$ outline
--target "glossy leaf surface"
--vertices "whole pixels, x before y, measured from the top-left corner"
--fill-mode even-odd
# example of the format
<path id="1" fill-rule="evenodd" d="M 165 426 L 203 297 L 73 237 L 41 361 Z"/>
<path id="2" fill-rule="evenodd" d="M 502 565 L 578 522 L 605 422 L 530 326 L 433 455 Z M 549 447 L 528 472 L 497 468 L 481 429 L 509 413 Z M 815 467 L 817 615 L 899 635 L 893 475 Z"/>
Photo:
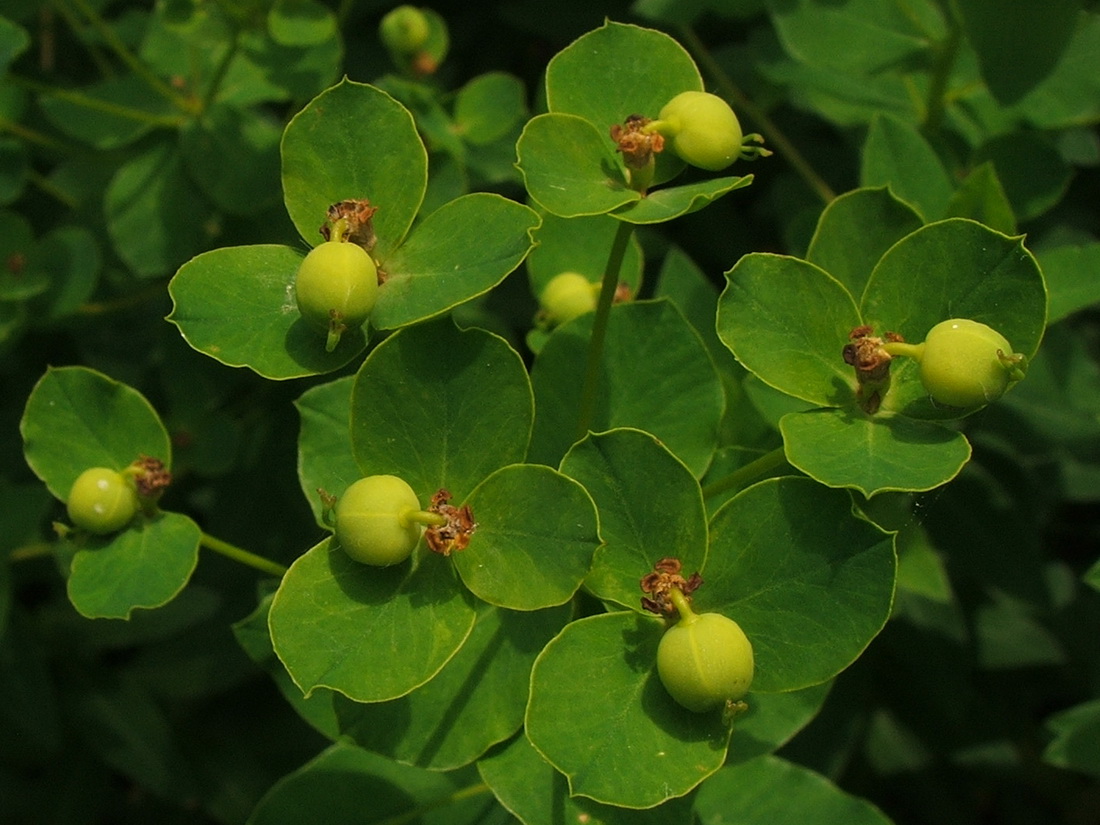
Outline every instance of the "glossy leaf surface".
<path id="1" fill-rule="evenodd" d="M 586 490 L 571 478 L 541 465 L 509 465 L 489 475 L 470 494 L 467 501 L 479 526 L 467 549 L 454 553 L 454 564 L 465 585 L 480 599 L 495 605 L 516 610 L 535 610 L 565 603 L 576 592 L 587 573 L 599 540 L 596 511 Z"/>
<path id="2" fill-rule="evenodd" d="M 639 579 L 651 571 L 658 560 L 672 555 L 679 558 L 689 573 L 704 567 L 707 543 L 706 519 L 700 487 L 690 471 L 652 435 L 635 429 L 619 429 L 590 436 L 573 447 L 562 461 L 561 471 L 580 482 L 594 499 L 599 513 L 600 535 L 602 541 L 585 581 L 586 588 L 599 598 L 638 610 L 640 603 Z"/>
<path id="3" fill-rule="evenodd" d="M 522 460 L 526 451 L 534 412 L 530 382 L 519 355 L 501 338 L 479 329 L 458 330 L 449 318 L 407 329 L 388 338 L 371 353 L 356 375 L 351 398 L 351 437 L 354 455 L 363 475 L 390 473 L 403 477 L 425 502 L 440 488 L 448 489 L 460 503 L 476 485 L 497 468 Z"/>
<path id="4" fill-rule="evenodd" d="M 447 561 L 422 548 L 412 561 L 387 568 L 371 567 L 355 562 L 328 538 L 298 558 L 283 579 L 270 609 L 269 624 L 274 650 L 302 692 L 308 695 L 316 687 L 330 688 L 358 701 L 383 701 L 405 695 L 433 677 L 457 651 L 472 630 L 476 616 L 475 609 Z M 319 646 L 319 637 L 328 640 Z"/>

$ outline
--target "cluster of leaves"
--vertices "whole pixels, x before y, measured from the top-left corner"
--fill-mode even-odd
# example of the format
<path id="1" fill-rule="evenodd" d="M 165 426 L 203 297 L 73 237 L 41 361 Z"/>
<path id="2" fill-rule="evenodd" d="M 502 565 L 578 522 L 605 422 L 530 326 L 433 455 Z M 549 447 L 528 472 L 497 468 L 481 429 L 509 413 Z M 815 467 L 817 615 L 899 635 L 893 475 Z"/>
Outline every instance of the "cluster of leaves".
<path id="1" fill-rule="evenodd" d="M 499 21 L 495 39 L 461 13 L 429 11 L 428 61 L 378 48 L 377 17 L 308 0 L 128 5 L 107 19 L 102 4 L 71 0 L 0 17 L 3 234 L 0 331 L 14 393 L 5 403 L 13 471 L 0 479 L 5 529 L 0 594 L 0 787 L 22 821 L 86 822 L 200 809 L 211 821 L 686 822 L 805 820 L 866 824 L 983 816 L 965 785 L 928 799 L 927 782 L 962 767 L 978 786 L 1013 790 L 1003 814 L 1071 818 L 1100 769 L 1096 628 L 1100 571 L 1073 516 L 1095 504 L 1099 404 L 1092 306 L 1100 299 L 1095 205 L 1079 187 L 1100 166 L 1099 17 L 1068 0 L 1035 14 L 1010 3 L 786 0 L 679 3 L 654 0 L 594 11 L 643 20 L 562 31 L 538 15 Z M 735 618 L 754 643 L 757 671 L 747 712 L 734 721 L 681 709 L 660 686 L 654 662 L 664 623 L 641 610 L 638 580 L 668 555 L 703 573 L 696 606 Z M 1030 362 L 1029 377 L 998 404 L 968 417 L 930 403 L 911 362 L 895 363 L 880 409 L 869 415 L 841 350 L 859 325 L 917 340 L 947 317 L 970 317 L 998 329 Z M 479 522 L 469 547 L 446 558 L 421 547 L 409 563 L 379 570 L 354 563 L 326 533 L 321 495 L 377 472 L 402 476 L 424 502 L 444 488 Z M 749 174 L 704 175 L 663 154 L 648 192 L 635 190 L 608 129 L 636 112 L 653 117 L 678 92 L 718 90 L 779 153 Z M 385 276 L 369 323 L 330 351 L 295 310 L 294 276 L 330 205 L 354 197 L 376 204 L 374 257 Z M 124 467 L 141 454 L 161 458 L 175 477 L 158 513 L 106 538 L 51 532 L 73 479 L 88 466 Z M 531 330 L 539 293 L 565 270 L 603 283 L 598 310 L 555 327 Z M 515 42 L 537 43 L 553 55 L 543 72 L 506 73 Z M 453 62 L 476 49 L 490 53 L 492 70 L 471 77 Z M 60 780 L 96 802 L 69 809 Z"/>

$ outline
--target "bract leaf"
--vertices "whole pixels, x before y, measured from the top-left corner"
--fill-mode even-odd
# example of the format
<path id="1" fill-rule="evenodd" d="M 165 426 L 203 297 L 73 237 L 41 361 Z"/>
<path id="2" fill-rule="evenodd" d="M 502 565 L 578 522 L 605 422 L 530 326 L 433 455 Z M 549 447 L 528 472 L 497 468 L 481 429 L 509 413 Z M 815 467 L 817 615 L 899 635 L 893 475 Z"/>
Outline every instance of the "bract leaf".
<path id="1" fill-rule="evenodd" d="M 467 593 L 458 582 L 450 564 L 423 548 L 412 561 L 386 568 L 370 567 L 353 561 L 332 539 L 326 539 L 298 558 L 283 579 L 269 612 L 269 626 L 274 649 L 297 685 L 307 696 L 317 687 L 331 688 L 358 702 L 384 701 L 402 696 L 431 679 L 459 649 L 473 628 L 476 612 Z"/>
<path id="2" fill-rule="evenodd" d="M 600 536 L 604 543 L 599 547 L 585 581 L 586 588 L 596 596 L 633 609 L 640 609 L 639 579 L 651 571 L 658 560 L 672 555 L 679 558 L 689 573 L 704 567 L 707 542 L 706 515 L 699 485 L 689 469 L 654 436 L 640 430 L 622 428 L 590 436 L 572 447 L 561 463 L 561 471 L 580 482 L 594 499 L 599 514 Z"/>
<path id="3" fill-rule="evenodd" d="M 325 352 L 325 335 L 302 319 L 297 307 L 293 285 L 304 254 L 290 247 L 277 244 L 218 248 L 198 256 L 182 266 L 168 285 L 174 308 L 167 319 L 177 325 L 190 346 L 230 366 L 246 366 L 266 378 L 282 380 L 333 371 L 349 362 L 367 346 L 363 328 L 345 331 L 333 352 Z"/>
<path id="4" fill-rule="evenodd" d="M 511 465 L 494 472 L 479 484 L 466 499 L 479 526 L 467 549 L 453 555 L 455 566 L 464 583 L 478 597 L 494 605 L 519 610 L 535 610 L 565 603 L 573 596 L 584 579 L 599 541 L 596 510 L 586 490 L 571 478 L 543 465 Z"/>
<path id="5" fill-rule="evenodd" d="M 378 208 L 372 222 L 378 240 L 373 254 L 383 259 L 403 240 L 421 204 L 427 184 L 427 155 L 410 112 L 377 87 L 345 80 L 315 98 L 288 123 L 282 139 L 282 179 L 288 213 L 303 238 L 313 245 L 320 240 L 317 228 L 322 225 L 329 205 L 347 199 L 367 199 Z"/>
<path id="6" fill-rule="evenodd" d="M 664 622 L 629 611 L 592 616 L 570 623 L 546 646 L 535 662 L 526 719 L 527 736 L 541 755 L 568 778 L 570 794 L 628 808 L 651 808 L 675 796 L 682 796 L 722 765 L 731 731 L 721 720 L 721 713 L 697 714 L 678 706 L 661 684 L 654 665 Z"/>
<path id="7" fill-rule="evenodd" d="M 920 491 L 933 489 L 953 479 L 971 457 L 970 445 L 962 433 L 934 423 L 891 414 L 868 416 L 849 409 L 821 409 L 785 415 L 780 422 L 786 457 L 791 464 L 826 486 L 854 488 L 867 497 L 886 491 Z"/>
<path id="8" fill-rule="evenodd" d="M 363 475 L 386 473 L 400 475 L 425 502 L 440 488 L 448 489 L 458 501 L 462 501 L 481 480 L 502 466 L 524 460 L 534 415 L 531 385 L 520 356 L 502 338 L 480 329 L 458 330 L 450 318 L 403 329 L 385 340 L 367 357 L 356 376 L 351 398 L 351 436 L 354 455 Z"/>
<path id="9" fill-rule="evenodd" d="M 719 299 L 717 326 L 719 337 L 748 370 L 767 384 L 787 394 L 821 406 L 835 406 L 847 403 L 852 397 L 855 381 L 852 369 L 843 360 L 842 351 L 851 330 L 861 323 L 855 302 L 845 286 L 817 266 L 795 257 L 753 252 L 741 258 L 727 274 L 727 284 Z"/>
<path id="10" fill-rule="evenodd" d="M 742 491 L 717 511 L 711 519 L 708 561 L 703 573 L 704 585 L 693 594 L 696 610 L 719 612 L 737 621 L 752 643 L 756 664 L 752 692 L 791 691 L 818 684 L 833 677 L 858 657 L 889 618 L 893 598 L 896 564 L 892 535 L 853 514 L 849 493 L 824 487 L 809 479 L 790 476 L 765 480 Z"/>

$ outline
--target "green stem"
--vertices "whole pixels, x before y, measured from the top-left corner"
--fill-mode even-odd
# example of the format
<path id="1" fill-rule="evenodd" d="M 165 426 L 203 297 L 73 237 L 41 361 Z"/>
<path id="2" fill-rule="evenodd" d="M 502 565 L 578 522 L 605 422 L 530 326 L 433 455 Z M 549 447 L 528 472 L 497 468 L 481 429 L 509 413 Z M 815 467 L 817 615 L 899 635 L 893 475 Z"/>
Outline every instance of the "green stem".
<path id="1" fill-rule="evenodd" d="M 692 53 L 714 79 L 718 87 L 735 108 L 745 113 L 757 126 L 767 140 L 826 205 L 836 199 L 836 194 L 794 145 L 779 126 L 736 85 L 716 60 L 691 27 L 686 24 L 680 28 L 681 36 Z"/>
<path id="2" fill-rule="evenodd" d="M 923 127 L 926 134 L 934 134 L 940 129 L 946 110 L 947 90 L 952 69 L 961 46 L 962 36 L 962 28 L 952 14 L 948 14 L 949 24 L 948 38 L 938 47 L 928 92 Z"/>
<path id="3" fill-rule="evenodd" d="M 200 545 L 233 560 L 256 569 L 260 571 L 280 578 L 287 572 L 288 568 L 280 564 L 238 547 L 215 537 L 202 533 L 200 541 Z"/>
<path id="4" fill-rule="evenodd" d="M 633 224 L 620 220 L 612 245 L 604 272 L 587 354 L 585 373 L 580 396 L 576 440 L 582 440 L 587 434 L 593 421 L 601 373 L 600 367 L 612 301 L 618 286 L 620 270 L 633 229 Z"/>
<path id="5" fill-rule="evenodd" d="M 882 344 L 881 349 L 892 356 L 900 356 L 913 358 L 915 360 L 920 361 L 925 346 L 924 342 L 915 344 L 904 342 L 890 341 Z"/>
<path id="6" fill-rule="evenodd" d="M 240 41 L 240 27 L 234 24 L 232 36 L 229 46 L 219 62 L 208 84 L 199 107 L 199 113 L 205 113 L 212 104 L 232 61 L 238 53 Z"/>
<path id="7" fill-rule="evenodd" d="M 18 547 L 12 550 L 8 557 L 9 562 L 18 562 L 47 557 L 51 555 L 53 550 L 53 545 L 45 542 L 35 542 Z"/>
<path id="8" fill-rule="evenodd" d="M 0 131 L 7 132 L 24 141 L 35 144 L 47 149 L 69 153 L 72 149 L 66 144 L 38 131 L 0 116 Z"/>
<path id="9" fill-rule="evenodd" d="M 779 447 L 763 455 L 733 472 L 729 475 L 705 486 L 702 491 L 706 499 L 727 491 L 742 488 L 759 478 L 783 465 L 786 461 L 784 449 Z"/>
<path id="10" fill-rule="evenodd" d="M 673 587 L 669 589 L 668 594 L 679 615 L 679 619 L 680 623 L 687 625 L 697 620 L 698 616 L 692 609 L 687 598 L 678 587 Z"/>
<path id="11" fill-rule="evenodd" d="M 87 302 L 75 310 L 75 314 L 79 315 L 96 316 L 129 309 L 143 304 L 154 299 L 161 298 L 164 294 L 164 286 L 160 282 L 109 300 L 96 302 Z"/>
<path id="12" fill-rule="evenodd" d="M 85 0 L 71 0 L 100 36 L 103 41 L 128 68 L 158 94 L 171 102 L 175 107 L 188 114 L 194 113 L 194 104 L 175 90 L 150 70 L 147 65 L 132 53 L 110 25 L 106 22 L 96 9 Z"/>
<path id="13" fill-rule="evenodd" d="M 415 523 L 427 526 L 443 526 L 447 524 L 447 518 L 441 514 L 427 511 L 417 510 L 405 512 L 401 514 L 399 520 L 404 523 Z"/>

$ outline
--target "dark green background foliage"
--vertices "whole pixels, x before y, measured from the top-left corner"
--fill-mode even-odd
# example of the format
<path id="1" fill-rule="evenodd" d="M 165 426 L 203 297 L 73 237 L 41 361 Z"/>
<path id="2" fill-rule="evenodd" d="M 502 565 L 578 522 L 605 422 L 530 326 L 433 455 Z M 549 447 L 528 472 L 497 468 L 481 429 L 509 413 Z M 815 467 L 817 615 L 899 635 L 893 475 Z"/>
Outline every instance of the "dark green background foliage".
<path id="1" fill-rule="evenodd" d="M 1100 824 L 1100 199 L 1100 13 L 1090 0 L 703 0 L 440 2 L 427 10 L 429 72 L 380 43 L 377 25 L 392 4 L 369 0 L 0 0 L 0 823 L 419 823 L 845 825 Z M 638 580 L 666 555 L 704 574 L 695 607 L 735 618 L 754 644 L 757 671 L 747 711 L 733 721 L 686 712 L 662 689 L 653 664 L 663 622 L 640 609 Z M 960 411 L 932 404 L 910 359 L 896 359 L 878 411 L 865 410 L 840 350 L 860 324 L 916 342 L 947 317 L 969 317 L 997 328 L 1030 363 L 1026 379 L 988 408 Z M 321 496 L 374 472 L 401 475 L 425 504 L 440 487 L 473 509 L 479 525 L 468 548 L 445 559 L 420 546 L 409 563 L 374 571 L 349 560 L 327 530 Z M 373 255 L 386 277 L 368 327 L 346 333 L 332 353 L 296 313 L 293 277 L 333 202 L 364 196 L 379 206 Z M 631 189 L 607 129 L 688 89 L 719 93 L 775 155 L 710 175 L 661 154 L 649 193 Z M 86 466 L 124 467 L 142 453 L 163 459 L 174 478 L 158 509 L 111 537 L 66 533 L 64 497 Z M 565 270 L 628 286 L 632 299 L 554 327 L 538 314 L 538 294 Z"/>

